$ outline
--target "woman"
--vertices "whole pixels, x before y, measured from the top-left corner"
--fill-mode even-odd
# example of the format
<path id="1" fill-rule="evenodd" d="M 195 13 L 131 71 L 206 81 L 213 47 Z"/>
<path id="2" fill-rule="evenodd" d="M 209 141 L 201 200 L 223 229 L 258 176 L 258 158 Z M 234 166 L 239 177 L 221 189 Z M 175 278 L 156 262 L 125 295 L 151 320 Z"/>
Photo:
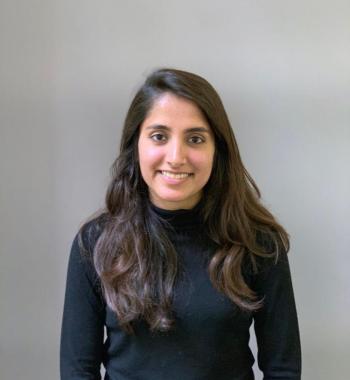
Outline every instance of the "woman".
<path id="1" fill-rule="evenodd" d="M 259 190 L 243 165 L 229 121 L 219 96 L 207 81 L 192 73 L 170 69 L 160 69 L 151 74 L 137 93 L 129 109 L 124 126 L 119 156 L 113 165 L 112 178 L 106 197 L 106 210 L 83 226 L 73 243 L 69 262 L 61 341 L 61 378 L 65 380 L 76 379 L 100 379 L 100 367 L 102 362 L 106 370 L 105 380 L 165 380 L 254 379 L 252 368 L 254 359 L 249 347 L 249 328 L 253 321 L 258 345 L 258 364 L 266 379 L 300 379 L 301 367 L 299 330 L 287 255 L 289 242 L 287 233 L 261 203 Z"/>

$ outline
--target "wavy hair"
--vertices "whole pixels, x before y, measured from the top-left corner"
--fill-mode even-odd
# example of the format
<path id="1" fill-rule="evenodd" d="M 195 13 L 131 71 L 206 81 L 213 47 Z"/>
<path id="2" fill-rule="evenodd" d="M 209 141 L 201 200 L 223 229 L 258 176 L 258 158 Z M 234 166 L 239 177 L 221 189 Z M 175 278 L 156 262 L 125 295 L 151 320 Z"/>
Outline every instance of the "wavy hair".
<path id="1" fill-rule="evenodd" d="M 258 256 L 272 256 L 277 258 L 281 249 L 288 252 L 289 248 L 288 234 L 261 202 L 259 189 L 243 165 L 233 131 L 221 100 L 214 88 L 203 77 L 184 71 L 166 68 L 154 71 L 139 89 L 132 101 L 125 120 L 118 157 L 111 167 L 111 179 L 106 196 L 106 207 L 103 214 L 103 229 L 94 248 L 94 265 L 101 280 L 102 290 L 108 306 L 114 311 L 122 328 L 129 333 L 133 333 L 133 323 L 141 318 L 147 322 L 151 330 L 166 331 L 172 328 L 174 321 L 172 314 L 172 302 L 173 290 L 178 268 L 176 252 L 163 225 L 151 210 L 147 186 L 141 175 L 138 159 L 138 140 L 140 127 L 156 100 L 164 93 L 171 93 L 194 102 L 206 118 L 215 136 L 215 153 L 212 173 L 203 190 L 201 202 L 203 223 L 209 236 L 220 247 L 211 258 L 208 269 L 212 285 L 245 311 L 253 311 L 262 307 L 262 302 L 248 285 L 244 275 L 243 264 L 249 257 L 253 270 L 257 270 L 256 260 Z M 217 188 L 222 191 L 218 197 Z"/>

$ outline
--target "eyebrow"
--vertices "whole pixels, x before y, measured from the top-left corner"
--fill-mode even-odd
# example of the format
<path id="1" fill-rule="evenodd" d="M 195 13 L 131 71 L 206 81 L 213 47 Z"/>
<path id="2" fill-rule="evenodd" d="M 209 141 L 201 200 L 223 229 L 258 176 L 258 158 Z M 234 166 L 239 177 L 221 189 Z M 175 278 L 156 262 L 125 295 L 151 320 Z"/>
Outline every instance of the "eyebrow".
<path id="1" fill-rule="evenodd" d="M 208 128 L 204 127 L 193 127 L 185 130 L 185 133 L 202 132 L 206 133 L 210 133 L 210 131 Z M 171 128 L 167 126 L 159 124 L 154 124 L 156 125 L 151 125 L 145 128 L 148 130 L 150 129 L 155 130 L 160 130 L 171 131 Z"/>

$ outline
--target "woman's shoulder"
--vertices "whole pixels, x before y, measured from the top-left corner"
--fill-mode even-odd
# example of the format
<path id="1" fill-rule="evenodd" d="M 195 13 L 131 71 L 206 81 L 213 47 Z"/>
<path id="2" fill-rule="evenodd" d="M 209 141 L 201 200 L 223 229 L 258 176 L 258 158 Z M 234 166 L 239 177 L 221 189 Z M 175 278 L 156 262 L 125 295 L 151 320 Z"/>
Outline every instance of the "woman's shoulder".
<path id="1" fill-rule="evenodd" d="M 104 212 L 102 213 L 96 214 L 84 223 L 82 225 L 76 234 L 73 241 L 70 254 L 69 265 L 69 270 L 73 273 L 75 277 L 86 276 L 92 284 L 98 284 L 98 278 L 94 263 L 94 250 L 97 242 L 103 231 L 108 219 L 108 214 Z"/>
<path id="2" fill-rule="evenodd" d="M 246 272 L 253 276 L 265 273 L 269 271 L 273 268 L 287 262 L 288 260 L 287 255 L 289 248 L 289 242 L 285 245 L 282 240 L 276 233 L 267 231 L 267 232 L 258 231 L 256 235 L 256 244 L 258 248 L 258 253 L 255 253 L 248 251 L 244 261 Z"/>
<path id="3" fill-rule="evenodd" d="M 104 229 L 109 218 L 109 214 L 103 211 L 96 214 L 96 213 L 85 222 L 83 224 L 80 228 L 75 238 L 77 241 L 81 250 L 89 252 L 91 255 L 94 250 L 96 244 Z"/>

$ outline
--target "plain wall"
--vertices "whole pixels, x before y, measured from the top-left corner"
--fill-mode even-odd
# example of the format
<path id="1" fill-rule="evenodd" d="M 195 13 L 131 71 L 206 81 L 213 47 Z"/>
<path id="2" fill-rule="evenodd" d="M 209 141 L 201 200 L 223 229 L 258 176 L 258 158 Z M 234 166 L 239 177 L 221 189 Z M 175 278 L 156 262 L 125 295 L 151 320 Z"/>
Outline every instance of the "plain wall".
<path id="1" fill-rule="evenodd" d="M 59 339 L 68 255 L 72 240 L 81 222 L 103 204 L 111 164 L 117 153 L 122 123 L 131 98 L 148 73 L 156 67 L 169 66 L 196 72 L 210 81 L 221 95 L 235 132 L 246 167 L 261 189 L 264 202 L 291 234 L 290 260 L 301 331 L 303 358 L 303 379 L 345 380 L 349 377 L 350 327 L 349 269 L 350 157 L 350 2 L 313 0 L 169 1 L 76 1 L 2 0 L 0 4 L 0 212 L 0 378 L 8 380 L 29 380 L 58 379 Z"/>

